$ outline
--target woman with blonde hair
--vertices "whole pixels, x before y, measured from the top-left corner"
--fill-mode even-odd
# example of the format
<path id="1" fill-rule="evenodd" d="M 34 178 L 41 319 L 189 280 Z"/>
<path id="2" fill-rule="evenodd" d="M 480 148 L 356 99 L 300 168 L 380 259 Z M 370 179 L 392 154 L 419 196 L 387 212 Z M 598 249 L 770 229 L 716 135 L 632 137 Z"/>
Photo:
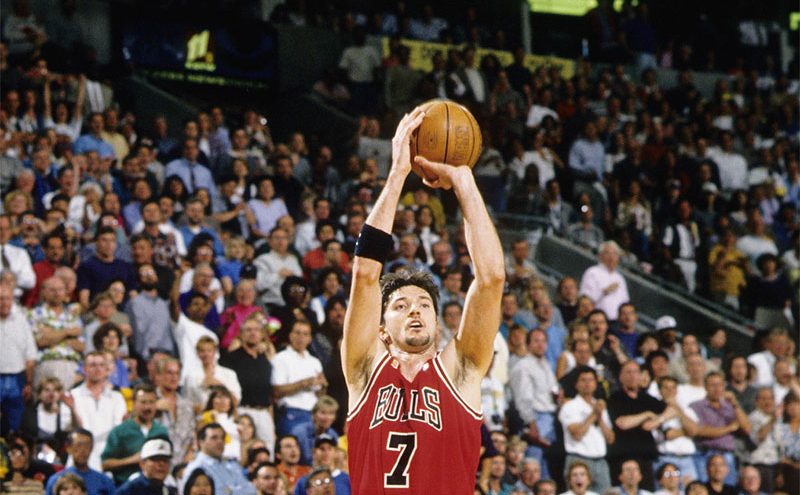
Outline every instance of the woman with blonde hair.
<path id="1" fill-rule="evenodd" d="M 17 219 L 19 215 L 26 211 L 30 211 L 34 209 L 34 203 L 31 195 L 25 192 L 16 189 L 8 192 L 3 202 L 4 212 L 9 215 L 12 223 L 12 229 L 16 228 Z"/>
<path id="2" fill-rule="evenodd" d="M 103 197 L 103 190 L 96 182 L 86 182 L 78 189 L 78 194 L 83 196 L 85 200 L 80 221 L 84 231 L 88 230 L 91 226 L 95 224 L 99 218 L 102 212 L 101 202 Z"/>

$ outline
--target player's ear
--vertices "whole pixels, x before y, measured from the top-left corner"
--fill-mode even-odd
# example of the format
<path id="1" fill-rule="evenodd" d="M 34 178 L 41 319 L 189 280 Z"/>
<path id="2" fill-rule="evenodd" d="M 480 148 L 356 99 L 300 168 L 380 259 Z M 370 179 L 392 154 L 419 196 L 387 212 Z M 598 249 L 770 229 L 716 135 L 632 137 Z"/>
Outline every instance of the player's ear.
<path id="1" fill-rule="evenodd" d="M 392 340 L 390 335 L 383 324 L 379 326 L 379 339 L 384 342 L 387 346 L 391 344 L 391 340 Z"/>

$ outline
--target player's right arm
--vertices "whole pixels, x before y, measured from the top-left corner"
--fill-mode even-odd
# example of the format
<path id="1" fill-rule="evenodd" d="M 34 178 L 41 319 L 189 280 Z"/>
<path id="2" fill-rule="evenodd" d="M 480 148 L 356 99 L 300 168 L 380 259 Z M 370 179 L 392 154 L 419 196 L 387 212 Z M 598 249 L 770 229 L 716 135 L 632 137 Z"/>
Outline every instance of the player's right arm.
<path id="1" fill-rule="evenodd" d="M 353 270 L 350 298 L 344 324 L 342 352 L 343 370 L 350 394 L 351 405 L 358 401 L 381 344 L 378 338 L 378 330 L 381 323 L 381 296 L 379 284 L 383 266 L 381 262 L 362 256 L 355 256 Z M 424 114 L 418 109 L 402 118 L 392 142 L 393 163 L 387 181 L 366 221 L 366 224 L 387 234 L 391 233 L 396 211 L 403 185 L 411 169 L 410 152 L 410 141 L 412 133 L 422 121 Z"/>

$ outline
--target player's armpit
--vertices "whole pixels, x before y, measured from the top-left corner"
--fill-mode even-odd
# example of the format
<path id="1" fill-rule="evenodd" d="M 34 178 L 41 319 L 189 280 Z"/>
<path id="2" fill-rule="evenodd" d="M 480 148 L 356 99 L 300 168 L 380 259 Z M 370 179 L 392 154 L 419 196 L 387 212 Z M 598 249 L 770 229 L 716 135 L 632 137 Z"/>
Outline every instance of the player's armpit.
<path id="1" fill-rule="evenodd" d="M 345 316 L 343 335 L 342 354 L 342 363 L 344 375 L 351 393 L 351 398 L 365 386 L 367 377 L 380 344 L 379 335 L 381 308 L 381 296 L 379 283 L 383 265 L 373 260 L 356 256 L 353 268 L 353 280 L 347 312 Z"/>

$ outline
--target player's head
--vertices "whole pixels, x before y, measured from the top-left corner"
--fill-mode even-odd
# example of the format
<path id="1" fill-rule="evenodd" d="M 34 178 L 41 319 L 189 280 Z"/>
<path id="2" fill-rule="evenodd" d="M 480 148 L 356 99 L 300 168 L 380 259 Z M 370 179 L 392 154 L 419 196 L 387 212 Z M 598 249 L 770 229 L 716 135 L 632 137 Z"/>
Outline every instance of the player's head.
<path id="1" fill-rule="evenodd" d="M 439 294 L 436 286 L 430 274 L 417 271 L 400 270 L 400 272 L 388 274 L 381 279 L 382 306 L 381 321 L 381 338 L 389 345 L 393 344 L 410 351 L 423 350 L 434 344 L 438 327 L 437 311 Z"/>

